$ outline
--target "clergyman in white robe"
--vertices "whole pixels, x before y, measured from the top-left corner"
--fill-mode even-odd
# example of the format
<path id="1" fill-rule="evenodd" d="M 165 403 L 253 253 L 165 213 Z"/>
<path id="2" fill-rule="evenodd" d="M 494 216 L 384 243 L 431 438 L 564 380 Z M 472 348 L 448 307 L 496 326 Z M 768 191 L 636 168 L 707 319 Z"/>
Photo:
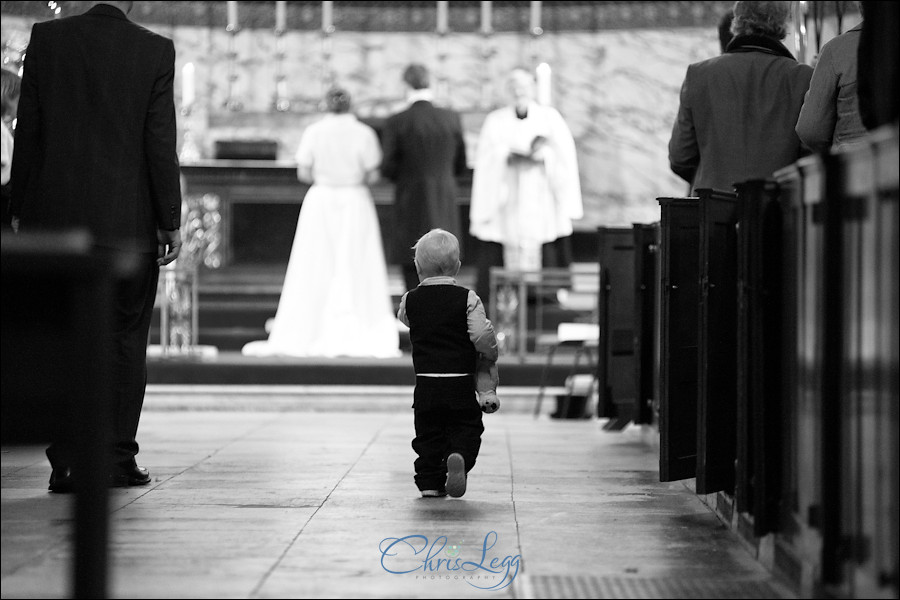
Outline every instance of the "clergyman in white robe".
<path id="1" fill-rule="evenodd" d="M 533 79 L 529 71 L 516 69 L 511 78 L 511 89 L 516 99 L 515 104 L 492 111 L 486 118 L 481 131 L 476 155 L 470 211 L 470 233 L 479 240 L 501 243 L 504 250 L 504 265 L 508 270 L 540 270 L 542 244 L 573 234 L 573 221 L 584 216 L 575 144 L 571 132 L 559 112 L 553 107 L 540 105 L 533 100 Z"/>

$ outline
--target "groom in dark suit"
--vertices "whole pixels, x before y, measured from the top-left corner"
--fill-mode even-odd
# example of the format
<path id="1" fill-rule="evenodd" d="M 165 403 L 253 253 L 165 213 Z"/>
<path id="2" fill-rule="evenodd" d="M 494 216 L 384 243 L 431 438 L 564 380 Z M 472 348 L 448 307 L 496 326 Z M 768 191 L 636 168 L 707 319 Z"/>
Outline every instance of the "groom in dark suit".
<path id="1" fill-rule="evenodd" d="M 110 484 L 116 486 L 149 484 L 149 472 L 135 463 L 139 448 L 136 435 L 145 392 L 147 343 L 160 266 L 172 262 L 180 252 L 181 200 L 173 86 L 175 51 L 173 42 L 128 20 L 127 15 L 134 2 L 97 2 L 86 14 L 34 24 L 25 60 L 13 161 L 10 212 L 16 232 L 83 228 L 91 234 L 99 261 L 129 253 L 138 265 L 135 272 L 119 283 L 113 303 L 114 398 Z M 72 492 L 72 441 L 63 436 L 55 439 L 46 452 L 52 468 L 50 491 Z M 87 310 L 91 307 L 71 307 L 76 310 Z"/>
<path id="2" fill-rule="evenodd" d="M 456 112 L 433 106 L 428 71 L 423 65 L 412 64 L 405 70 L 403 78 L 410 89 L 408 98 L 410 105 L 407 109 L 387 119 L 382 132 L 383 158 L 381 173 L 395 183 L 393 246 L 390 250 L 390 262 L 401 264 L 407 290 L 415 289 L 419 283 L 412 257 L 412 247 L 420 237 L 433 228 L 443 228 L 462 240 L 459 213 L 456 203 L 456 178 L 467 170 L 466 154 L 460 117 Z"/>

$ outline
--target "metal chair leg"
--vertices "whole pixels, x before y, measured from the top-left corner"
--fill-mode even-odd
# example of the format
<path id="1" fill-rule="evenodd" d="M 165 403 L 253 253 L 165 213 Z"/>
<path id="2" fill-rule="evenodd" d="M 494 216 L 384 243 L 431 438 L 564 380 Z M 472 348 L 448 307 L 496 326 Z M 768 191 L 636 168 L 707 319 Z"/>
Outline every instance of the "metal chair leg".
<path id="1" fill-rule="evenodd" d="M 581 358 L 583 352 L 588 351 L 583 344 L 576 349 L 572 366 L 569 375 L 569 384 L 568 389 L 560 410 L 561 412 L 561 418 L 567 418 L 568 412 L 571 404 L 575 383 L 575 378 Z"/>
<path id="2" fill-rule="evenodd" d="M 542 371 L 540 382 L 539 392 L 534 412 L 535 417 L 539 416 L 542 402 L 544 396 L 547 378 L 554 354 L 559 344 L 555 344 L 549 347 L 547 362 L 546 362 Z"/>

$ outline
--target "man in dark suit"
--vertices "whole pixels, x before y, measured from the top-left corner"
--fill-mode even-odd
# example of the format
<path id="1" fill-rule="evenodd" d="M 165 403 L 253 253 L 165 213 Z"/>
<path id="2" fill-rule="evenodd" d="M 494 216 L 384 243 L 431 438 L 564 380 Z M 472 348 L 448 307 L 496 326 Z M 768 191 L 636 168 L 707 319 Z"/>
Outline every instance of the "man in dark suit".
<path id="1" fill-rule="evenodd" d="M 462 233 L 456 201 L 456 177 L 468 170 L 460 116 L 451 110 L 436 107 L 432 104 L 428 70 L 422 65 L 412 64 L 405 71 L 403 77 L 410 89 L 409 108 L 388 118 L 382 131 L 383 159 L 381 173 L 395 183 L 393 248 L 389 249 L 391 262 L 400 262 L 407 290 L 414 289 L 419 283 L 412 257 L 412 247 L 421 236 L 434 228 L 442 228 L 462 239 Z"/>
<path id="2" fill-rule="evenodd" d="M 81 229 L 90 232 L 99 261 L 128 253 L 139 266 L 117 286 L 113 306 L 114 397 L 110 485 L 118 486 L 149 484 L 148 470 L 138 466 L 135 457 L 139 450 L 136 435 L 145 392 L 147 343 L 160 266 L 172 262 L 180 252 L 181 200 L 173 87 L 175 52 L 173 42 L 127 20 L 133 2 L 97 2 L 86 14 L 34 24 L 25 60 L 12 171 L 13 186 L 10 207 L 15 231 Z M 58 493 L 72 491 L 72 442 L 58 437 L 46 451 L 52 467 L 50 490 Z"/>

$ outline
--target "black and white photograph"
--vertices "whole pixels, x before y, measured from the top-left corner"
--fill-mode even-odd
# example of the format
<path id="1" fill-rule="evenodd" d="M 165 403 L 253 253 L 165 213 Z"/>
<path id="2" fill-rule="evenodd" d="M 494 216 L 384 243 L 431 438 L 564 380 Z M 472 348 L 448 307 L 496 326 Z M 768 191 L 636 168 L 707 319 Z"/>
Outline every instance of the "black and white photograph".
<path id="1" fill-rule="evenodd" d="M 117 599 L 458 598 L 897 599 L 900 595 L 900 47 L 900 1 L 0 1 L 2 107 L 0 597 Z"/>

